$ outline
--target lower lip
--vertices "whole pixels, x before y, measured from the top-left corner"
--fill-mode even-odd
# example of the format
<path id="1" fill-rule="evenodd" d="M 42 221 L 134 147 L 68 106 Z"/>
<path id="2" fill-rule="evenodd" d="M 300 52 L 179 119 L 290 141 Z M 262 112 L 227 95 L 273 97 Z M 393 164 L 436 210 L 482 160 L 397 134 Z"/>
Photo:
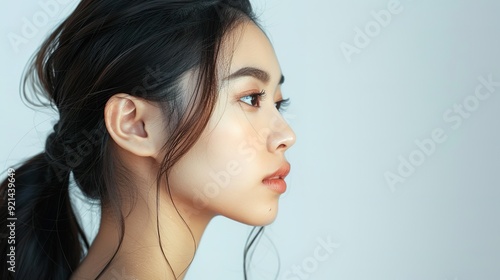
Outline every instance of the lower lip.
<path id="1" fill-rule="evenodd" d="M 263 180 L 263 182 L 266 187 L 276 192 L 281 194 L 285 192 L 287 187 L 285 180 L 281 179 L 267 179 Z"/>

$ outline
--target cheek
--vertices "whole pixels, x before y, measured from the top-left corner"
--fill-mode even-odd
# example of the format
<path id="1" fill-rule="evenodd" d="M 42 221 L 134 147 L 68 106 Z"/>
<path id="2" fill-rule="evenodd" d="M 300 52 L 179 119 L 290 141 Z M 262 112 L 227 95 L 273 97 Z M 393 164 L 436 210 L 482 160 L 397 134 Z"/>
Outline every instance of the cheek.
<path id="1" fill-rule="evenodd" d="M 248 120 L 240 119 L 233 111 L 228 109 L 221 117 L 212 118 L 200 139 L 190 151 L 186 155 L 185 170 L 190 170 L 190 176 L 191 186 L 201 192 L 212 201 L 216 201 L 223 198 L 221 196 L 234 194 L 243 188 L 251 186 L 254 180 L 251 180 L 252 175 L 254 178 L 259 172 L 257 163 L 255 164 L 256 159 L 255 152 L 249 145 L 249 139 L 253 133 L 251 126 L 248 125 Z"/>
<path id="2" fill-rule="evenodd" d="M 255 128 L 250 125 L 248 119 L 238 111 L 227 108 L 222 117 L 216 117 L 212 119 L 199 140 L 179 162 L 173 168 L 169 181 L 176 198 L 182 200 L 198 211 L 207 211 L 249 224 L 267 224 L 274 219 L 277 200 L 277 196 L 261 186 L 262 179 L 269 171 L 264 169 L 265 163 L 261 155 L 265 145 L 257 136 Z"/>
<path id="3" fill-rule="evenodd" d="M 215 118 L 216 121 L 210 124 L 207 134 L 204 136 L 199 154 L 206 154 L 206 166 L 209 176 L 207 183 L 216 183 L 219 187 L 224 188 L 225 193 L 229 193 L 255 189 L 256 185 L 260 183 L 262 179 L 268 172 L 265 168 L 265 141 L 259 136 L 256 128 L 237 105 L 233 108 L 228 108 L 221 118 Z"/>
<path id="4" fill-rule="evenodd" d="M 253 173 L 247 159 L 248 155 L 238 151 L 240 146 L 244 145 L 250 133 L 229 108 L 226 112 L 220 113 L 216 111 L 199 139 L 196 143 L 174 166 L 169 178 L 169 183 L 173 191 L 182 199 L 187 202 L 202 202 L 206 204 L 218 199 L 224 193 L 232 192 L 234 188 L 233 186 L 236 181 L 240 186 L 243 181 L 244 174 Z"/>

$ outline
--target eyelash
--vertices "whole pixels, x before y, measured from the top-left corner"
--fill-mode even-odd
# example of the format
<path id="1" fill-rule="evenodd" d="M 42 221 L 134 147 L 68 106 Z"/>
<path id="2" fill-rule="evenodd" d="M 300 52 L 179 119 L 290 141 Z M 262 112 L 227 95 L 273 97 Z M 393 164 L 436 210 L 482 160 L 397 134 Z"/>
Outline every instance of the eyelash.
<path id="1" fill-rule="evenodd" d="M 263 89 L 262 91 L 258 93 L 254 93 L 241 97 L 239 100 L 244 103 L 248 105 L 256 108 L 260 108 L 260 102 L 262 102 L 266 96 L 266 93 Z M 288 98 L 275 102 L 275 106 L 278 111 L 282 112 L 286 111 L 286 110 L 290 103 L 290 99 Z M 243 101 L 244 98 L 250 98 L 250 102 Z M 256 99 L 256 103 L 253 102 L 255 97 Z"/>
<path id="2" fill-rule="evenodd" d="M 286 111 L 288 107 L 290 104 L 290 98 L 286 98 L 286 99 L 281 100 L 275 103 L 278 111 L 282 112 Z"/>

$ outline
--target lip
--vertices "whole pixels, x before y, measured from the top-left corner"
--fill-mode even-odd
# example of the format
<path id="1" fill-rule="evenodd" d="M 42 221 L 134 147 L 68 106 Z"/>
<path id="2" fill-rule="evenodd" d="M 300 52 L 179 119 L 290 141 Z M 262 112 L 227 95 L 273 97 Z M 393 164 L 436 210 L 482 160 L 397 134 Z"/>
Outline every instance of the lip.
<path id="1" fill-rule="evenodd" d="M 286 161 L 280 168 L 273 173 L 265 177 L 262 181 L 265 186 L 274 191 L 281 194 L 285 192 L 287 187 L 286 183 L 284 179 L 289 174 L 290 170 L 290 164 Z"/>

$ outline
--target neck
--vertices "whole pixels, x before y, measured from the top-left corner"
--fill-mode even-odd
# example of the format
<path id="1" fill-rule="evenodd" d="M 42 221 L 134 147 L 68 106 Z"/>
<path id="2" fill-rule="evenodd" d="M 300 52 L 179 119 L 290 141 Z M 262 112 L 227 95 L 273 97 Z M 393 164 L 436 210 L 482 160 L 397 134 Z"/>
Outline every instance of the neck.
<path id="1" fill-rule="evenodd" d="M 197 248 L 206 227 L 213 216 L 190 208 L 192 206 L 173 199 L 174 203 L 168 193 L 160 192 L 157 209 L 156 186 L 144 195 L 139 195 L 132 206 L 122 208 L 122 215 L 124 219 L 124 231 L 123 240 L 119 247 L 119 242 L 121 234 L 119 220 L 107 207 L 103 207 L 102 211 L 100 229 L 85 259 L 72 277 L 77 280 L 82 271 L 86 275 L 98 275 L 116 251 L 115 256 L 108 267 L 102 275 L 105 279 L 113 277 L 119 279 L 183 279 L 194 257 Z"/>

